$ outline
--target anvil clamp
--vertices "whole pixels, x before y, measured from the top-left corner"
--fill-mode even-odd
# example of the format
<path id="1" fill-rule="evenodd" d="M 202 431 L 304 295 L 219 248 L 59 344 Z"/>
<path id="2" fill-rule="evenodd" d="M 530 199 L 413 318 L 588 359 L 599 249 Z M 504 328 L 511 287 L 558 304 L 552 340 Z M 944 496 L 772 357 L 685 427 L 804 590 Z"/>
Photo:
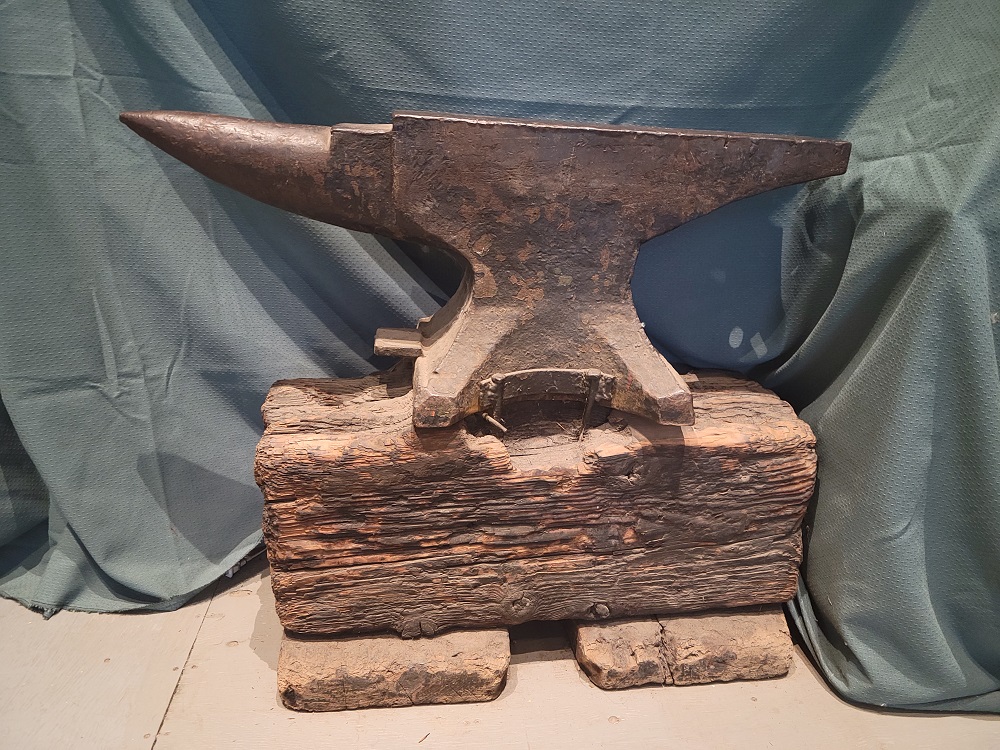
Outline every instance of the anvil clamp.
<path id="1" fill-rule="evenodd" d="M 331 224 L 449 249 L 469 262 L 460 290 L 439 313 L 418 323 L 417 330 L 379 329 L 376 352 L 414 358 L 414 426 L 445 427 L 479 411 L 500 427 L 503 402 L 527 399 L 574 399 L 608 406 L 665 424 L 693 424 L 692 396 L 682 379 L 646 338 L 632 303 L 630 281 L 640 243 L 735 200 L 784 186 L 845 172 L 850 152 L 850 143 L 801 137 L 576 124 L 409 112 L 395 113 L 391 125 L 301 126 L 194 113 L 162 111 L 122 113 L 121 120 L 147 140 L 212 179 L 266 203 Z"/>

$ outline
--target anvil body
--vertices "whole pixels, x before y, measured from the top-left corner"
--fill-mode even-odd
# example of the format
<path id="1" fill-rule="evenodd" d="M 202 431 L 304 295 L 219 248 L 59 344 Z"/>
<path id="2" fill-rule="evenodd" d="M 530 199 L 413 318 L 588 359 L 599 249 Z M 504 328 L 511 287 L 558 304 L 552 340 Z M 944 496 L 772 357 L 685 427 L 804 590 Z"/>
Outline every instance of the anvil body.
<path id="1" fill-rule="evenodd" d="M 416 332 L 382 331 L 375 344 L 380 353 L 414 357 L 413 425 L 442 428 L 480 411 L 501 426 L 503 403 L 523 399 L 578 399 L 646 417 L 660 424 L 692 424 L 694 416 L 689 388 L 646 338 L 631 301 L 630 280 L 640 243 L 735 200 L 786 185 L 842 173 L 847 167 L 850 143 L 799 137 L 557 123 L 409 112 L 395 113 L 391 125 L 299 126 L 181 112 L 123 113 L 123 121 L 152 143 L 215 180 L 265 202 L 331 224 L 449 249 L 467 262 L 467 274 L 456 296 L 432 318 L 421 321 Z"/>

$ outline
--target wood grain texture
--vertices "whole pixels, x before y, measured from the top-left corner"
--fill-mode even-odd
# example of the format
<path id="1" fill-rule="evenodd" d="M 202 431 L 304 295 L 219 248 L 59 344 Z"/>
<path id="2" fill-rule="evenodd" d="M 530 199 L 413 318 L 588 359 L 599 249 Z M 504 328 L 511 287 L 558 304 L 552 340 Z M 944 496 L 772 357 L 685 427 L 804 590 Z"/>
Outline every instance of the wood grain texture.
<path id="1" fill-rule="evenodd" d="M 579 405 L 553 402 L 504 415 L 510 429 L 502 440 L 469 421 L 451 428 L 413 429 L 408 371 L 402 368 L 357 380 L 287 380 L 273 386 L 263 410 L 267 428 L 257 451 L 256 476 L 266 498 L 264 525 L 278 612 L 284 626 L 295 633 L 335 634 L 393 631 L 406 636 L 429 635 L 453 627 L 483 628 L 541 619 L 600 619 L 782 602 L 794 594 L 801 553 L 799 524 L 815 478 L 814 436 L 785 403 L 759 385 L 724 375 L 689 376 L 696 412 L 695 426 L 665 426 L 614 411 L 577 441 Z"/>
<path id="2" fill-rule="evenodd" d="M 500 695 L 510 661 L 510 643 L 506 629 L 487 630 L 456 630 L 430 638 L 405 641 L 394 635 L 379 635 L 357 638 L 305 638 L 287 633 L 283 635 L 277 670 L 279 694 L 285 707 L 302 711 L 337 711 L 350 709 L 490 701 Z"/>

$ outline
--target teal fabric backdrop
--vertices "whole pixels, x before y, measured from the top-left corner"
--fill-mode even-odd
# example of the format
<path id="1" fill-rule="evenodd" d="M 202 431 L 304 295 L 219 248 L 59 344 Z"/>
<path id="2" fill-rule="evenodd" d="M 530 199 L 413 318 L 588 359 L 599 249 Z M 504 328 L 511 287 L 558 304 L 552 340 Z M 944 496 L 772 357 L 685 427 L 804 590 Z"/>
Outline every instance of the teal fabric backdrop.
<path id="1" fill-rule="evenodd" d="M 644 246 L 633 283 L 636 304 L 651 340 L 676 363 L 739 370 L 759 379 L 796 405 L 819 437 L 819 483 L 806 527 L 807 561 L 793 616 L 828 681 L 847 699 L 886 706 L 1000 711 L 1000 379 L 997 366 L 997 252 L 1000 239 L 1000 6 L 992 0 L 877 3 L 780 0 L 771 3 L 351 2 L 12 0 L 0 6 L 0 545 L 0 593 L 50 612 L 66 607 L 98 611 L 176 607 L 259 543 L 261 500 L 250 471 L 262 400 L 270 383 L 282 377 L 362 374 L 382 364 L 369 355 L 376 326 L 407 326 L 436 309 L 454 288 L 453 267 L 440 255 L 286 215 L 214 185 L 147 145 L 116 121 L 120 109 L 185 109 L 304 123 L 385 122 L 394 109 L 422 109 L 570 120 L 839 136 L 855 143 L 850 169 L 843 177 L 763 195 L 724 208 Z"/>

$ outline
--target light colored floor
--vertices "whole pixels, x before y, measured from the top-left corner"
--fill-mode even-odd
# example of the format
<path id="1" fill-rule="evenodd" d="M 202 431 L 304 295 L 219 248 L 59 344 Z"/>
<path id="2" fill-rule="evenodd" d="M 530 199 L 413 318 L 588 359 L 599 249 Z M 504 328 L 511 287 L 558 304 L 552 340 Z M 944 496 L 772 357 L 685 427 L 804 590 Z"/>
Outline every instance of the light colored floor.
<path id="1" fill-rule="evenodd" d="M 48 621 L 12 602 L 0 599 L 0 663 L 6 667 L 0 686 L 0 748 L 155 748 L 162 750 L 201 748 L 317 748 L 546 748 L 811 748 L 1000 748 L 1000 717 L 899 714 L 858 709 L 836 698 L 800 653 L 788 678 L 773 681 L 605 692 L 591 685 L 576 664 L 558 625 L 520 628 L 512 642 L 512 664 L 504 693 L 494 703 L 372 710 L 327 714 L 297 714 L 281 707 L 275 691 L 275 673 L 280 634 L 265 565 L 253 563 L 206 596 L 176 612 L 138 615 L 94 615 L 64 612 Z"/>

